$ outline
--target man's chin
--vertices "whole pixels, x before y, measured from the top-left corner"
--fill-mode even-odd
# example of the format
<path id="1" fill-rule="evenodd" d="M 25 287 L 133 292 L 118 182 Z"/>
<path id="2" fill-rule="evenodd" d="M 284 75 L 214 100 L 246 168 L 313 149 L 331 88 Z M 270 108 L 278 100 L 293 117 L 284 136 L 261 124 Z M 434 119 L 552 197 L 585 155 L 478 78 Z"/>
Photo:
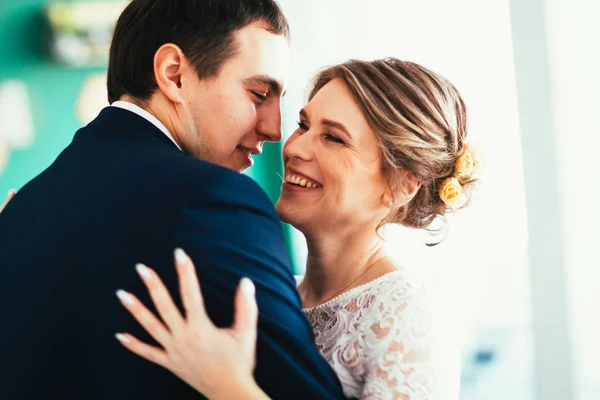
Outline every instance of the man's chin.
<path id="1" fill-rule="evenodd" d="M 225 163 L 221 165 L 225 167 L 238 172 L 242 173 L 247 170 L 254 165 L 254 161 L 251 156 L 247 156 L 246 154 L 236 150 L 236 154 Z"/>
<path id="2" fill-rule="evenodd" d="M 217 165 L 219 165 L 223 167 L 237 172 L 242 173 L 249 169 L 250 166 L 246 165 L 247 164 L 242 164 L 229 161 L 231 162 L 223 163 L 217 163 Z"/>

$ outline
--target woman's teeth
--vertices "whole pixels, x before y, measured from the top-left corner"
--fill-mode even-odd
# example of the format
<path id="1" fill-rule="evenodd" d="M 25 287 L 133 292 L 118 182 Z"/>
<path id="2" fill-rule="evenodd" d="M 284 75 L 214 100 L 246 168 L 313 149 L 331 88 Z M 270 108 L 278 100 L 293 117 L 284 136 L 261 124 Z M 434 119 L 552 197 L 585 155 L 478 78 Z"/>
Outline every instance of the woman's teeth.
<path id="1" fill-rule="evenodd" d="M 314 183 L 301 176 L 293 174 L 289 174 L 285 177 L 286 182 L 294 184 L 300 186 L 308 188 L 317 188 L 321 187 L 321 185 L 316 183 Z"/>

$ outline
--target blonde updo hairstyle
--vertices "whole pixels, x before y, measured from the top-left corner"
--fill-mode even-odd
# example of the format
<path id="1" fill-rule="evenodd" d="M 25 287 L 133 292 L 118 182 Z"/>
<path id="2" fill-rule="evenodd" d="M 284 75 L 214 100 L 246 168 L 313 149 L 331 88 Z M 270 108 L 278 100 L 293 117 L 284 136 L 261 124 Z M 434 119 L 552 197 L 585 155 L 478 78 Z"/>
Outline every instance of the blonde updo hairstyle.
<path id="1" fill-rule="evenodd" d="M 378 228 L 388 223 L 396 223 L 415 228 L 428 228 L 437 217 L 443 216 L 449 209 L 439 196 L 441 183 L 455 174 L 455 165 L 464 151 L 467 128 L 466 107 L 458 91 L 448 80 L 417 64 L 392 58 L 371 61 L 352 60 L 323 70 L 316 78 L 309 96 L 311 100 L 321 88 L 334 79 L 341 79 L 349 89 L 373 131 L 378 135 L 381 149 L 383 172 L 391 188 L 395 187 L 400 171 L 408 171 L 422 184 L 413 199 L 404 205 L 392 206 L 390 213 L 380 224 Z M 469 187 L 471 181 L 464 184 L 466 193 L 470 194 Z"/>

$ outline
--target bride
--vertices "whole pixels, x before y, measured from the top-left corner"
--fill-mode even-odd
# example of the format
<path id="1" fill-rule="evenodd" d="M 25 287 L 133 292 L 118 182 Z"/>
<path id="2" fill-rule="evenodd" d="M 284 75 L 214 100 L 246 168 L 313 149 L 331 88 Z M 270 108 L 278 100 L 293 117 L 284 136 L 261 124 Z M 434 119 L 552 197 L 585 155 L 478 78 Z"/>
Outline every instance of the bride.
<path id="1" fill-rule="evenodd" d="M 346 396 L 363 399 L 457 399 L 458 364 L 441 359 L 440 337 L 445 334 L 437 329 L 427 292 L 406 267 L 396 264 L 385 255 L 379 229 L 390 222 L 425 230 L 438 217 L 466 205 L 479 161 L 477 153 L 466 144 L 466 110 L 461 96 L 450 82 L 418 64 L 390 58 L 368 62 L 352 60 L 325 70 L 318 75 L 306 106 L 299 113 L 298 128 L 284 145 L 285 180 L 276 209 L 282 221 L 292 224 L 305 235 L 308 247 L 306 275 L 300 279 L 298 287 L 305 313 L 313 328 L 317 347 L 339 376 Z M 213 399 L 268 399 L 254 380 L 257 309 L 254 284 L 243 278 L 236 296 L 236 312 L 233 327 L 221 330 L 213 325 L 204 310 L 200 288 L 192 261 L 178 248 L 175 257 L 185 315 L 182 315 L 156 273 L 140 263 L 136 268 L 148 288 L 160 316 L 160 320 L 132 294 L 121 290 L 117 292 L 121 302 L 163 348 L 153 347 L 126 333 L 116 334 L 117 338 L 127 349 L 171 371 L 207 397 Z"/>

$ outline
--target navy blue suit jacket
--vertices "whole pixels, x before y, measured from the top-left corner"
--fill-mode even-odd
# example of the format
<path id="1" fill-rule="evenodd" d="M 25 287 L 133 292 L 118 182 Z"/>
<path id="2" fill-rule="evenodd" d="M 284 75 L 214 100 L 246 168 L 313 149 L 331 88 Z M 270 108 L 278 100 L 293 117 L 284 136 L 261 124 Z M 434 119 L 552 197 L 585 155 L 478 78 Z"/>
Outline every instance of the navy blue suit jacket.
<path id="1" fill-rule="evenodd" d="M 256 379 L 260 386 L 274 399 L 335 399 L 343 397 L 339 380 L 315 348 L 310 326 L 302 313 L 279 221 L 267 196 L 251 178 L 183 154 L 155 125 L 129 111 L 109 106 L 88 126 L 77 132 L 72 142 L 49 168 L 23 187 L 0 216 L 0 306 L 2 311 L 0 333 L 0 399 L 198 399 L 200 395 L 167 371 L 127 351 L 114 338 L 115 332 L 129 332 L 147 342 L 153 342 L 116 300 L 115 291 L 120 288 L 134 292 L 149 306 L 149 297 L 134 269 L 135 263 L 142 262 L 156 269 L 174 296 L 179 299 L 172 252 L 177 247 L 184 248 L 195 262 L 208 313 L 218 327 L 232 324 L 234 292 L 241 277 L 247 276 L 256 283 L 259 309 Z"/>

